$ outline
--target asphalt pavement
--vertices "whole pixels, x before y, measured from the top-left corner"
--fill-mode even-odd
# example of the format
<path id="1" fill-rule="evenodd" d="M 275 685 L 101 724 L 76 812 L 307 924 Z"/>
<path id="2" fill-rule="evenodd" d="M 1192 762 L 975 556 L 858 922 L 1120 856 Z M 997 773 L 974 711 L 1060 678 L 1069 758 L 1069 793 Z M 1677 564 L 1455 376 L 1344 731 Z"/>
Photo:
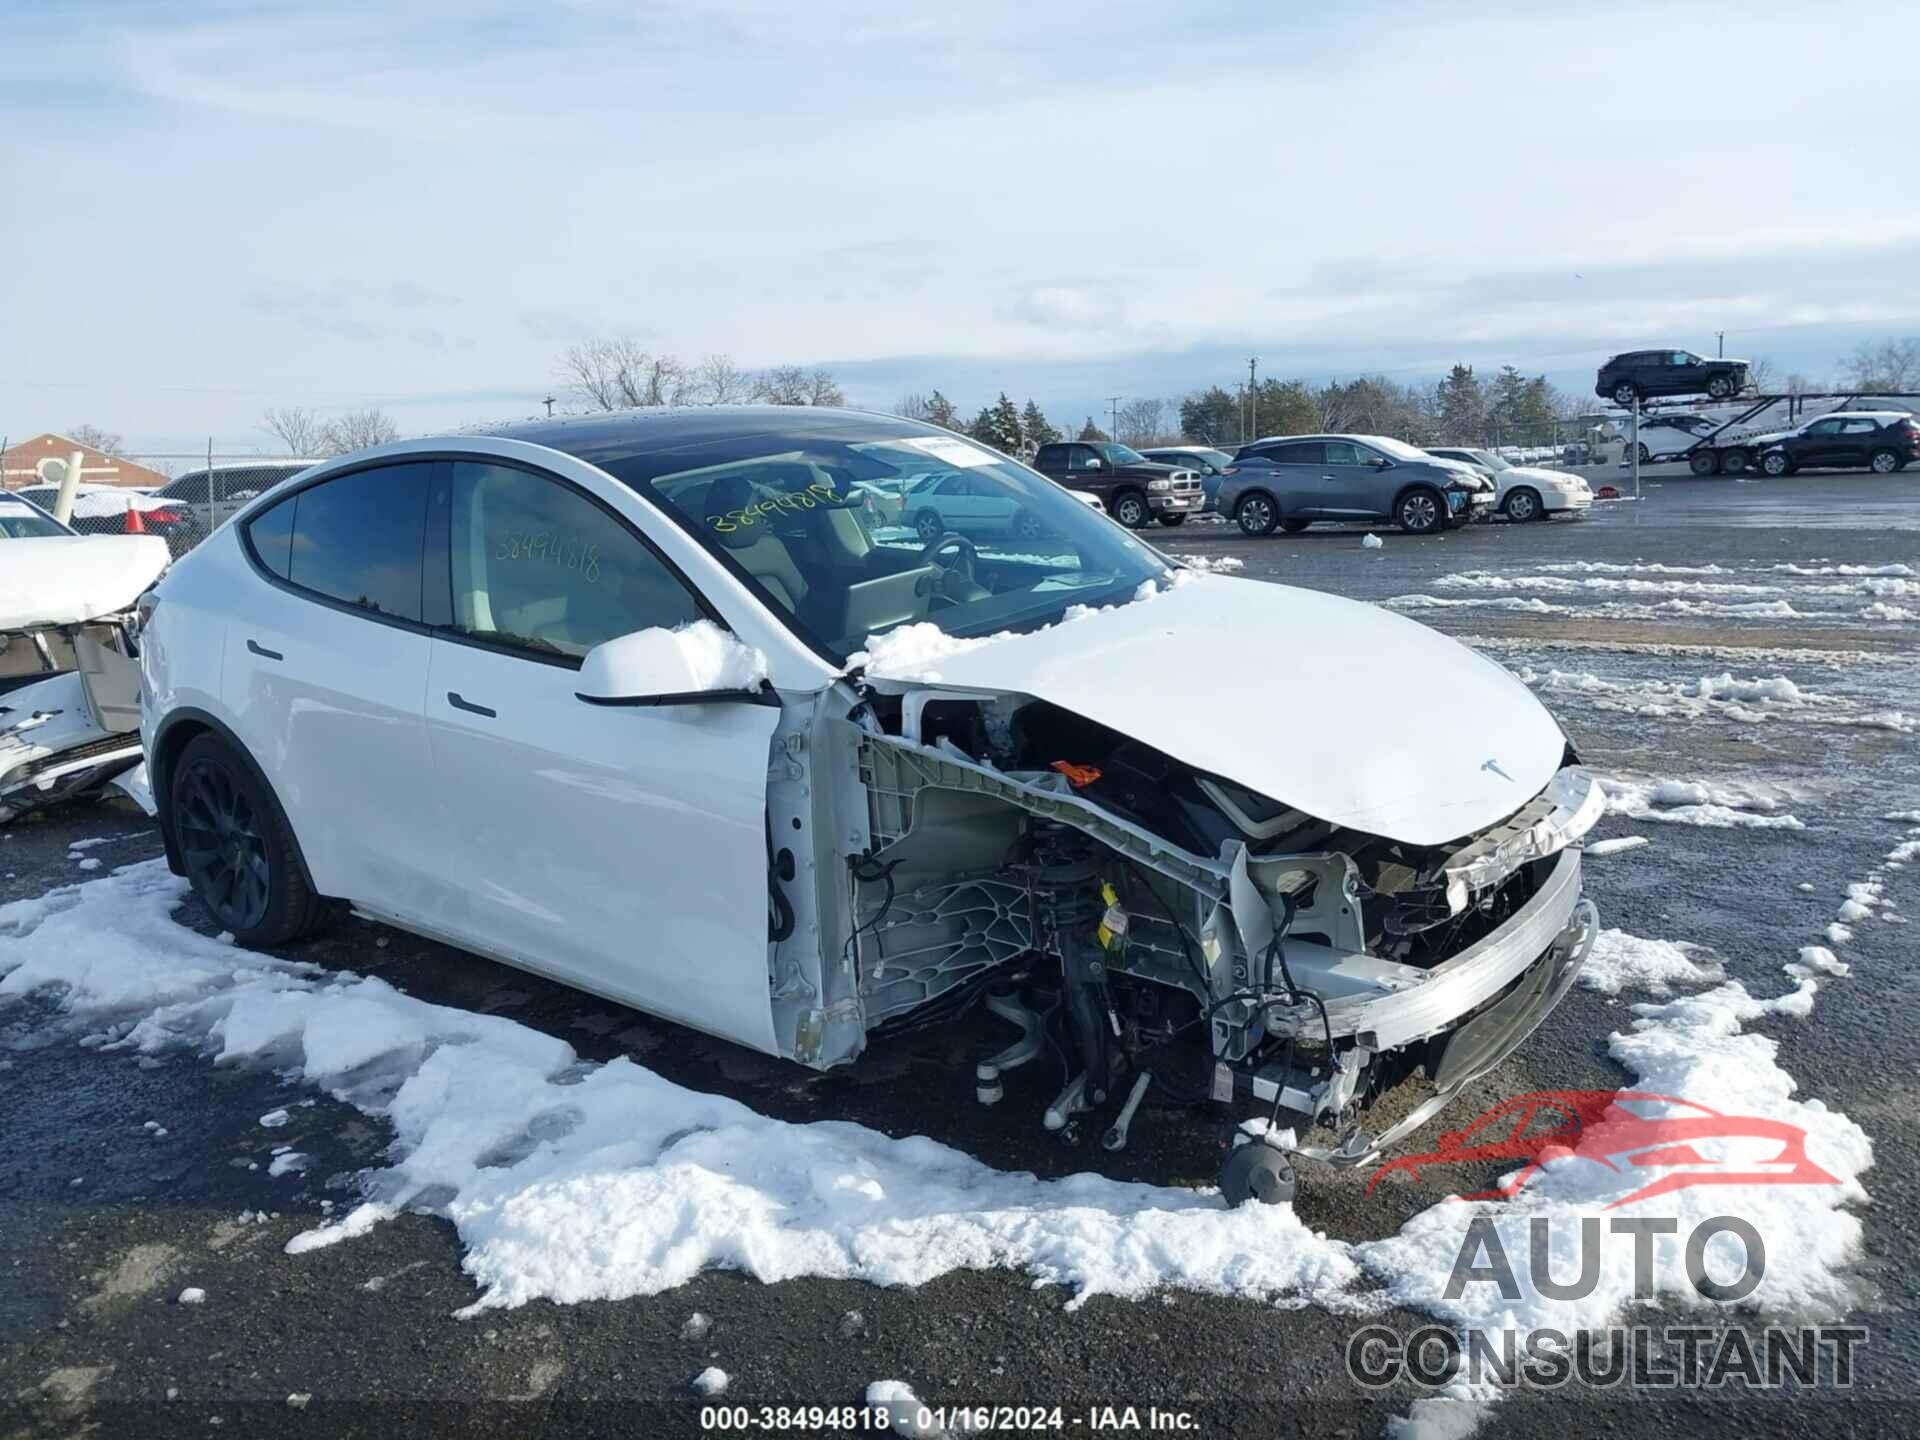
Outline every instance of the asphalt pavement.
<path id="1" fill-rule="evenodd" d="M 1181 1292 L 1067 1308 L 1068 1295 L 1005 1270 L 964 1271 L 913 1289 L 814 1279 L 771 1284 L 715 1272 L 653 1297 L 452 1315 L 475 1297 L 452 1226 L 434 1214 L 405 1214 L 353 1241 L 295 1257 L 284 1243 L 354 1196 L 392 1138 L 383 1125 L 324 1095 L 194 1054 L 137 1057 L 101 1048 L 41 997 L 0 1007 L 0 1216 L 9 1282 L 0 1288 L 0 1434 L 704 1434 L 689 1377 L 711 1363 L 730 1372 L 735 1403 L 856 1405 L 872 1380 L 901 1379 L 928 1401 L 1158 1407 L 1192 1414 L 1201 1436 L 1380 1435 L 1422 1390 L 1361 1391 L 1343 1366 L 1352 1317 Z M 1920 479 L 1855 476 L 1703 481 L 1650 474 L 1641 500 L 1601 505 L 1589 519 L 1487 525 L 1423 539 L 1338 525 L 1255 541 L 1207 521 L 1150 536 L 1167 550 L 1238 574 L 1383 602 L 1478 645 L 1531 680 L 1590 766 L 1613 774 L 1743 786 L 1799 818 L 1801 829 L 1719 829 L 1609 816 L 1593 838 L 1645 835 L 1647 846 L 1588 862 L 1587 885 L 1609 926 L 1706 945 L 1756 993 L 1778 993 L 1797 946 L 1817 941 L 1847 886 L 1873 870 L 1902 832 L 1884 816 L 1920 807 L 1920 665 L 1920 599 L 1859 572 L 1920 564 Z M 1220 1129 L 1174 1107 L 1146 1109 L 1124 1154 L 1063 1147 L 1033 1124 L 1053 1077 L 1017 1072 L 995 1110 L 973 1104 L 970 1061 L 1002 1040 L 982 1023 L 881 1044 L 853 1068 L 820 1076 L 652 1020 L 448 948 L 356 920 L 288 955 L 373 975 L 438 1003 L 509 1017 L 563 1038 L 588 1061 L 623 1056 L 781 1119 L 851 1119 L 892 1135 L 926 1134 L 1005 1169 L 1211 1185 L 1222 1153 Z M 1757 1021 L 1801 1089 L 1858 1120 L 1875 1142 L 1856 1318 L 1873 1332 L 1851 1392 L 1662 1401 L 1565 1394 L 1514 1398 L 1495 1408 L 1480 1434 L 1836 1434 L 1912 1428 L 1920 1385 L 1916 1304 L 1916 1093 L 1920 1078 L 1912 929 L 1868 922 L 1845 949 L 1852 976 L 1823 988 L 1811 1018 Z M 113 866 L 160 853 L 152 824 L 122 801 L 34 815 L 0 833 L 0 901 L 30 898 L 82 879 L 72 842 Z M 1625 1078 L 1606 1050 L 1632 999 L 1576 989 L 1524 1049 L 1458 1103 L 1470 1113 L 1536 1089 L 1615 1089 Z M 1366 1186 L 1367 1174 L 1309 1169 L 1296 1208 L 1313 1228 L 1353 1241 L 1392 1233 L 1461 1179 Z M 1814 701 L 1775 712 L 1698 682 L 1721 676 L 1783 678 Z M 1438 746 L 1454 743 L 1444 695 L 1407 695 Z M 1248 663 L 1285 667 L 1288 635 L 1247 636 Z M 1919 865 L 1885 876 L 1892 909 L 1915 906 Z M 271 1150 L 292 1141 L 314 1161 L 303 1174 L 270 1175 Z M 292 1128 L 263 1131 L 257 1117 L 284 1105 Z M 682 1332 L 696 1310 L 715 1322 L 698 1340 Z M 1246 716 L 1251 744 L 1282 722 Z M 175 1303 L 187 1285 L 206 1289 L 206 1304 Z"/>

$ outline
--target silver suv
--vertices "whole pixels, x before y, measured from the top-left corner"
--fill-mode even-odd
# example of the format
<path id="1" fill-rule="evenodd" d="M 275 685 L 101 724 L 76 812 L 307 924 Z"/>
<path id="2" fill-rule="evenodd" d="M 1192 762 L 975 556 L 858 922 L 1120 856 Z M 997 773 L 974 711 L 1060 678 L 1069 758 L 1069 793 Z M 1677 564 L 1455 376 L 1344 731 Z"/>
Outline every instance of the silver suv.
<path id="1" fill-rule="evenodd" d="M 1265 536 L 1277 528 L 1296 534 L 1316 521 L 1391 520 L 1409 533 L 1427 534 L 1489 515 L 1495 494 L 1494 484 L 1470 465 L 1436 458 L 1393 438 L 1370 435 L 1310 435 L 1265 438 L 1242 447 L 1221 478 L 1215 508 L 1250 536 Z"/>

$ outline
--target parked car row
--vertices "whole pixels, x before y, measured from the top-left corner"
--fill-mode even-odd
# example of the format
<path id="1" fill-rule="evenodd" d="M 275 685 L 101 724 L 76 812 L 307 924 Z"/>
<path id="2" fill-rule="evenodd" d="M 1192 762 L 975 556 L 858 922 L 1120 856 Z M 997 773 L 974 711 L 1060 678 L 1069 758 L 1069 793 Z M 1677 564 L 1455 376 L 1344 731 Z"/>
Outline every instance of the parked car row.
<path id="1" fill-rule="evenodd" d="M 85 482 L 77 483 L 68 524 L 80 534 L 157 534 L 167 541 L 170 552 L 177 557 L 203 538 L 206 530 L 188 507 L 154 493 L 125 487 Z M 13 492 L 50 514 L 56 509 L 59 487 L 55 485 L 35 485 Z"/>

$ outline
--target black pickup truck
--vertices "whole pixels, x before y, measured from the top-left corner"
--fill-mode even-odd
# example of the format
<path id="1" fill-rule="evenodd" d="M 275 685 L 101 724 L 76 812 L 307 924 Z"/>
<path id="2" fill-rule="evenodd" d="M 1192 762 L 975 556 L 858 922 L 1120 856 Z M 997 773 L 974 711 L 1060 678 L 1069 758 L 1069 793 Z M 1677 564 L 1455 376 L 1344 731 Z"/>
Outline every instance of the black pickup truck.
<path id="1" fill-rule="evenodd" d="M 1192 469 L 1154 462 L 1126 445 L 1108 441 L 1069 441 L 1041 445 L 1032 463 L 1032 467 L 1064 487 L 1096 495 L 1112 517 L 1130 528 L 1143 528 L 1156 519 L 1166 526 L 1177 526 L 1206 507 L 1201 477 Z"/>

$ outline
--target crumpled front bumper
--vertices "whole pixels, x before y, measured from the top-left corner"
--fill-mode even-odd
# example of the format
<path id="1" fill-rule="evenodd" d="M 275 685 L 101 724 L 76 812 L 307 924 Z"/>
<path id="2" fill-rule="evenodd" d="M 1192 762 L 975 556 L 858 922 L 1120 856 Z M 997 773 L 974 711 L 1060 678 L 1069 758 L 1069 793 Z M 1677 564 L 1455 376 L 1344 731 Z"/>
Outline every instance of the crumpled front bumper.
<path id="1" fill-rule="evenodd" d="M 78 795 L 107 782 L 141 763 L 143 752 L 138 732 L 110 732 L 99 724 L 85 690 L 84 676 L 68 672 L 0 693 L 0 825 L 23 813 Z"/>

